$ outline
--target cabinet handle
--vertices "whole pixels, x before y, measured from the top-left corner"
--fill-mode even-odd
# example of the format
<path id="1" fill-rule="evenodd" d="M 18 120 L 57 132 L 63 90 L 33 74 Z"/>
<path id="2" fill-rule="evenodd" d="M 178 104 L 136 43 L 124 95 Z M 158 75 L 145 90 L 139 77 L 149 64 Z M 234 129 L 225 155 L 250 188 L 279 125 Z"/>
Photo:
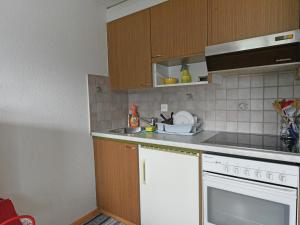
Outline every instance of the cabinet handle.
<path id="1" fill-rule="evenodd" d="M 126 144 L 126 149 L 132 150 L 136 150 L 136 147 L 131 146 L 127 145 Z"/>
<path id="2" fill-rule="evenodd" d="M 159 54 L 154 56 L 152 57 L 154 58 L 162 57 L 164 56 Z"/>
<path id="3" fill-rule="evenodd" d="M 146 160 L 143 160 L 142 163 L 142 181 L 145 186 L 146 184 Z"/>
<path id="4" fill-rule="evenodd" d="M 277 63 L 290 61 L 293 59 L 289 58 L 284 58 L 282 59 L 276 59 L 276 61 Z"/>

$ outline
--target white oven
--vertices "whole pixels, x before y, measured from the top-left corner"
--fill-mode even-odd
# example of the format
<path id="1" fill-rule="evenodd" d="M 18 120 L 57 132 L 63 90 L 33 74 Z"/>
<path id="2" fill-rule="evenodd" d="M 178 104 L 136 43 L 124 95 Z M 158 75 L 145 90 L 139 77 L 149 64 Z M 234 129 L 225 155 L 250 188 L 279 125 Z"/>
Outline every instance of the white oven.
<path id="1" fill-rule="evenodd" d="M 204 154 L 202 166 L 203 172 L 203 198 L 204 220 L 204 225 L 296 225 L 297 221 L 297 202 L 299 178 L 299 167 L 292 165 L 287 165 L 244 159 Z"/>

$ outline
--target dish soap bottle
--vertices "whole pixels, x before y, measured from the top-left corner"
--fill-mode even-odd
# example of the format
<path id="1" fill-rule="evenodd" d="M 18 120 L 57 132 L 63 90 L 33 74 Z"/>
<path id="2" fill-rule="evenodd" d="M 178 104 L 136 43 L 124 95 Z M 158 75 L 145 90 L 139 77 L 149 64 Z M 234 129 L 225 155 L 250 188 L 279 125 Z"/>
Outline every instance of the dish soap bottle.
<path id="1" fill-rule="evenodd" d="M 130 111 L 129 118 L 129 126 L 132 128 L 138 128 L 140 125 L 140 120 L 138 110 L 136 105 L 134 104 L 133 104 L 130 109 L 131 113 Z"/>
<path id="2" fill-rule="evenodd" d="M 181 73 L 181 83 L 188 83 L 192 82 L 191 74 L 190 73 L 188 69 L 188 65 L 184 64 L 182 64 Z"/>

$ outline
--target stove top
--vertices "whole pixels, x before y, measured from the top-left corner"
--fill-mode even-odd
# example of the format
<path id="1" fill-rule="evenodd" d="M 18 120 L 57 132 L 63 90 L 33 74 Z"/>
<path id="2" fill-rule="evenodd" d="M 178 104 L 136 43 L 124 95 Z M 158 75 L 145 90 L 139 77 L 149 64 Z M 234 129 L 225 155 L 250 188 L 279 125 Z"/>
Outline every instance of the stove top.
<path id="1" fill-rule="evenodd" d="M 220 132 L 211 138 L 205 141 L 204 143 L 214 144 L 227 146 L 253 148 L 258 149 L 278 151 L 282 152 L 295 153 L 300 153 L 300 148 L 298 140 L 284 140 L 279 137 L 281 136 L 266 135 L 248 134 L 234 133 Z"/>

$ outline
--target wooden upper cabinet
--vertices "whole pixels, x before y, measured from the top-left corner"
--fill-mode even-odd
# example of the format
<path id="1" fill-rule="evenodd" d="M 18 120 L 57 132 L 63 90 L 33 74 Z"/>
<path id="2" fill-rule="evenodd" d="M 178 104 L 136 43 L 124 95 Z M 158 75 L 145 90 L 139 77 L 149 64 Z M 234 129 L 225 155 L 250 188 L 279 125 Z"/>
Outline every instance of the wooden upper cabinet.
<path id="1" fill-rule="evenodd" d="M 299 29 L 299 8 L 300 10 L 299 0 L 208 0 L 208 44 L 211 45 L 249 38 L 259 36 Z"/>
<path id="2" fill-rule="evenodd" d="M 170 0 L 151 8 L 151 33 L 152 55 L 153 58 L 160 58 L 164 59 L 180 57 L 203 54 L 207 43 L 207 0 Z"/>
<path id="3" fill-rule="evenodd" d="M 139 185 L 138 153 L 138 149 L 137 145 L 123 143 L 107 140 L 94 139 L 95 166 L 96 182 L 97 204 L 99 209 L 103 210 L 121 218 L 134 224 L 139 225 L 140 223 Z"/>
<path id="4" fill-rule="evenodd" d="M 109 68 L 109 73 L 112 90 L 123 90 L 144 88 L 152 86 L 151 48 L 150 31 L 150 10 L 147 9 L 122 18 L 111 22 L 107 24 Z"/>

